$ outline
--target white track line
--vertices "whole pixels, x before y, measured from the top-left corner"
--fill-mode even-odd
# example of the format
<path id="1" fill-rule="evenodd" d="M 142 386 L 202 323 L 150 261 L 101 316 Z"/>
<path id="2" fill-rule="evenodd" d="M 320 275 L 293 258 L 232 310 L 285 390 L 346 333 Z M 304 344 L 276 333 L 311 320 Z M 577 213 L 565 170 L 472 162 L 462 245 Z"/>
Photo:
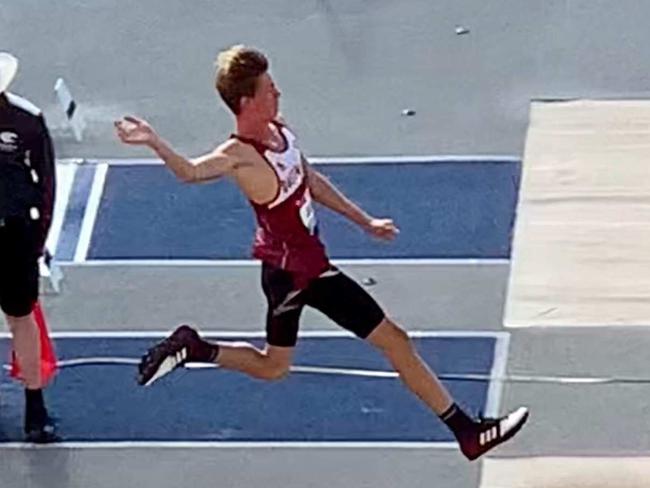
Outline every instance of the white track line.
<path id="1" fill-rule="evenodd" d="M 101 200 L 103 194 L 106 177 L 108 170 L 108 164 L 99 164 L 95 173 L 82 224 L 75 254 L 74 261 L 78 263 L 85 261 L 87 256 Z"/>
<path id="2" fill-rule="evenodd" d="M 50 253 L 55 257 L 59 239 L 61 233 L 72 189 L 77 168 L 76 166 L 56 166 L 56 190 L 54 211 L 51 225 L 46 242 L 46 246 Z"/>
<path id="3" fill-rule="evenodd" d="M 503 391 L 504 383 L 501 379 L 506 377 L 508 354 L 510 339 L 510 334 L 505 334 L 496 339 L 492 369 L 490 375 L 491 380 L 489 384 L 485 408 L 485 415 L 494 418 L 498 417 L 501 401 Z"/>
<path id="4" fill-rule="evenodd" d="M 57 264 L 61 266 L 84 266 L 91 267 L 131 266 L 190 267 L 258 267 L 262 264 L 258 260 L 246 259 L 136 259 L 123 259 L 115 260 L 94 259 L 77 262 L 75 257 L 75 261 L 58 261 Z M 500 258 L 489 259 L 477 258 L 465 258 L 440 259 L 424 258 L 420 259 L 412 258 L 390 258 L 384 259 L 380 258 L 372 259 L 365 258 L 361 259 L 333 259 L 332 264 L 343 266 L 421 266 L 425 265 L 442 266 L 504 266 L 510 263 L 510 259 Z"/>
<path id="5" fill-rule="evenodd" d="M 210 441 L 203 442 L 173 441 L 130 441 L 100 442 L 89 441 L 85 442 L 67 442 L 39 445 L 18 442 L 0 443 L 0 450 L 5 449 L 25 450 L 36 449 L 107 449 L 152 448 L 175 449 L 199 448 L 210 449 L 302 449 L 306 448 L 321 449 L 458 449 L 458 444 L 454 442 L 398 442 L 382 441 L 376 442 L 362 441 L 311 442 L 289 441 L 284 442 L 280 441 L 261 442 L 249 441 L 218 442 Z"/>
<path id="6" fill-rule="evenodd" d="M 488 162 L 509 163 L 521 163 L 521 157 L 510 155 L 398 155 L 393 156 L 385 155 L 383 156 L 338 156 L 334 157 L 320 156 L 307 157 L 308 161 L 313 164 L 389 164 L 422 163 L 439 164 L 460 162 L 461 163 L 477 163 L 479 164 Z M 133 158 L 102 160 L 101 161 L 90 158 L 80 163 L 78 159 L 75 164 L 100 164 L 106 162 L 112 166 L 162 166 L 163 162 L 159 159 L 151 158 Z"/>
<path id="7" fill-rule="evenodd" d="M 51 332 L 49 336 L 55 339 L 95 339 L 104 338 L 109 339 L 113 338 L 119 339 L 161 338 L 168 335 L 172 330 L 150 331 L 106 331 L 96 330 L 94 331 L 59 331 Z M 499 331 L 452 331 L 430 330 L 409 330 L 408 335 L 412 338 L 497 338 L 508 336 L 509 332 Z M 214 339 L 227 338 L 253 338 L 264 339 L 267 334 L 263 331 L 208 330 L 210 331 L 201 331 L 201 336 Z M 357 338 L 354 334 L 344 330 L 314 330 L 299 332 L 299 338 Z M 10 332 L 0 332 L 0 339 L 7 339 L 11 337 Z"/>
<path id="8" fill-rule="evenodd" d="M 425 155 L 415 155 L 411 156 L 346 157 L 329 157 L 317 156 L 308 158 L 310 163 L 319 164 L 392 164 L 415 163 L 428 163 L 432 164 L 449 163 L 475 163 L 479 164 L 488 162 L 509 163 L 521 163 L 521 157 L 504 155 L 433 155 L 429 156 Z"/>

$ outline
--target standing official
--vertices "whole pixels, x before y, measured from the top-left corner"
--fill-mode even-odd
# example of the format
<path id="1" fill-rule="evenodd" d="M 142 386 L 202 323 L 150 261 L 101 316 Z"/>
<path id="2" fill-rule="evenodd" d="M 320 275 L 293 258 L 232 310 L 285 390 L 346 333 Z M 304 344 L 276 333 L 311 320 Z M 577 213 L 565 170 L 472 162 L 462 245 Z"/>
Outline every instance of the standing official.
<path id="1" fill-rule="evenodd" d="M 25 391 L 25 422 L 24 427 L 27 440 L 33 442 L 50 442 L 55 440 L 54 426 L 46 408 L 43 396 L 44 379 L 41 372 L 41 342 L 34 312 L 39 292 L 39 272 L 38 259 L 42 256 L 53 213 L 55 186 L 55 167 L 53 146 L 44 118 L 40 110 L 28 101 L 6 91 L 16 73 L 19 61 L 9 53 L 0 53 L 0 305 L 12 334 L 14 352 L 21 367 Z"/>

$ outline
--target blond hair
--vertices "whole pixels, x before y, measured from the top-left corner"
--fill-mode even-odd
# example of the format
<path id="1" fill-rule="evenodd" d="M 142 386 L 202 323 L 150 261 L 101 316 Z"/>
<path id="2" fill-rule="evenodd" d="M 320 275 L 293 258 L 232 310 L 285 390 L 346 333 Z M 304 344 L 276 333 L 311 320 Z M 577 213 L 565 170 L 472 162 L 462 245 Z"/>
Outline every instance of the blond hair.
<path id="1" fill-rule="evenodd" d="M 216 63 L 216 79 L 215 86 L 222 99 L 233 113 L 238 114 L 240 110 L 240 101 L 242 97 L 253 97 L 256 91 L 257 79 L 268 70 L 268 60 L 259 50 L 242 45 L 235 45 L 219 53 Z"/>

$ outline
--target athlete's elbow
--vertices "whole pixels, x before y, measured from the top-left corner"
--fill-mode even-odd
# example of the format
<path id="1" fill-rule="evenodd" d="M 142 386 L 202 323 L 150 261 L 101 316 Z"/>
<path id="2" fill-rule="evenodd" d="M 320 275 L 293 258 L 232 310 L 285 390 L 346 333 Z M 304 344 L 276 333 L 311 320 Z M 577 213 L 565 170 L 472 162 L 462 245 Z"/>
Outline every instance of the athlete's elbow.
<path id="1" fill-rule="evenodd" d="M 188 184 L 194 183 L 197 181 L 196 172 L 191 168 L 180 170 L 175 172 L 177 179 L 183 183 Z"/>
<path id="2" fill-rule="evenodd" d="M 322 194 L 320 188 L 319 188 L 315 185 L 309 185 L 309 189 L 310 195 L 313 201 L 319 203 L 321 202 L 321 196 Z"/>

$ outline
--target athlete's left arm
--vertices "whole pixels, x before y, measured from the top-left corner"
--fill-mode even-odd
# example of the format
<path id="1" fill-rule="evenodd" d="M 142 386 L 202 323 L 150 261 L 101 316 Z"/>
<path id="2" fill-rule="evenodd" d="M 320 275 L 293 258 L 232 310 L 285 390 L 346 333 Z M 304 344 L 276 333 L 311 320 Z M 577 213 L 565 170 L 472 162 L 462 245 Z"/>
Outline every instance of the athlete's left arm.
<path id="1" fill-rule="evenodd" d="M 307 179 L 309 189 L 312 196 L 315 201 L 332 210 L 344 216 L 364 229 L 377 237 L 388 239 L 392 239 L 399 231 L 391 219 L 381 219 L 373 218 L 357 205 L 350 200 L 340 191 L 335 186 L 330 180 L 312 167 L 308 162 L 305 157 L 301 154 L 302 163 Z"/>

